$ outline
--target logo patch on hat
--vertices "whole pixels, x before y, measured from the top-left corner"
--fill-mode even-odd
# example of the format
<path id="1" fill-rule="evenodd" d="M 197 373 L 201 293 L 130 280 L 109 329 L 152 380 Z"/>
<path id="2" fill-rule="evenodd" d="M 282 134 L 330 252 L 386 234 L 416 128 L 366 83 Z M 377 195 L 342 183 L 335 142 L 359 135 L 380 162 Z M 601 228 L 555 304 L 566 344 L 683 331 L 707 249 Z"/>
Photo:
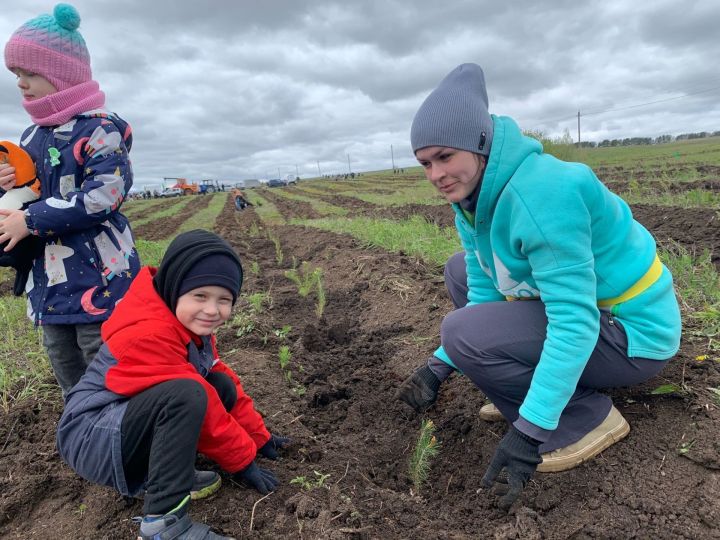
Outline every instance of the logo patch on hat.
<path id="1" fill-rule="evenodd" d="M 479 140 L 478 150 L 483 150 L 484 147 L 486 142 L 486 134 L 483 130 L 483 132 L 481 132 L 480 141 Z"/>

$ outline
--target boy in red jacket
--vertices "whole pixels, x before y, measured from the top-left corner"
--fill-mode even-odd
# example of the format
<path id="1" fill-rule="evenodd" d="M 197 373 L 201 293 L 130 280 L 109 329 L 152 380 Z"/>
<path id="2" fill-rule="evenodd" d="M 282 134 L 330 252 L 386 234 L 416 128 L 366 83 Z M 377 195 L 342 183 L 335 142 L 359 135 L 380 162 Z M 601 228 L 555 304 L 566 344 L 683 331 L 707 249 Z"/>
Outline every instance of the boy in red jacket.
<path id="1" fill-rule="evenodd" d="M 58 426 L 57 441 L 60 455 L 81 477 L 114 488 L 127 497 L 144 492 L 144 512 L 139 537 L 183 538 L 196 533 L 198 538 L 223 538 L 212 533 L 207 526 L 192 522 L 186 512 L 189 499 L 205 497 L 220 488 L 220 477 L 214 472 L 194 471 L 196 452 L 201 452 L 239 480 L 265 494 L 275 489 L 279 483 L 272 472 L 255 465 L 256 453 L 277 460 L 277 450 L 290 442 L 287 438 L 271 435 L 242 387 L 237 375 L 218 358 L 213 332 L 229 318 L 242 283 L 242 269 L 239 258 L 229 244 L 215 234 L 200 229 L 181 234 L 171 242 L 158 269 L 144 266 L 102 330 L 103 345 L 83 377 L 67 396 L 64 412 Z"/>

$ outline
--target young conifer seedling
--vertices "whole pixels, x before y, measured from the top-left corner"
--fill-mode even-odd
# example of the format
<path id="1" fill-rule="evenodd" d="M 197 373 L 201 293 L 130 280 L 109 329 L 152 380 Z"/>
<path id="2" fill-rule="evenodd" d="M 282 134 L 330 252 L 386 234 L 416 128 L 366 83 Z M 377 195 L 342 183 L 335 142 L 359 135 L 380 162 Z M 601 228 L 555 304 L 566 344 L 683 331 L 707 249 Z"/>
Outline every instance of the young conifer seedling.
<path id="1" fill-rule="evenodd" d="M 414 485 L 415 491 L 418 494 L 422 485 L 427 479 L 430 469 L 430 462 L 438 453 L 441 445 L 434 435 L 435 429 L 434 423 L 430 420 L 423 420 L 416 446 L 410 458 L 409 467 L 409 473 Z"/>

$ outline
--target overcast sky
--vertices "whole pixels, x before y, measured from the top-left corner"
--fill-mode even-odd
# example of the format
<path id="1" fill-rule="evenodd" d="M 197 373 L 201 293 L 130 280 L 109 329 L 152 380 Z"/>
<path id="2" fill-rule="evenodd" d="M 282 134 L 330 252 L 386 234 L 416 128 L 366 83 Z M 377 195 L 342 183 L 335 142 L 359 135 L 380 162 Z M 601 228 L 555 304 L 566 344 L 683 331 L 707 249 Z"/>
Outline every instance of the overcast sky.
<path id="1" fill-rule="evenodd" d="M 163 177 L 214 178 L 228 182 L 245 178 L 265 178 L 297 172 L 304 177 L 336 173 L 352 172 L 391 168 L 391 144 L 396 166 L 415 165 L 409 144 L 409 130 L 413 115 L 424 98 L 451 69 L 463 62 L 477 62 L 485 70 L 491 113 L 513 116 L 522 127 L 559 137 L 566 128 L 576 140 L 578 110 L 589 115 L 581 119 L 581 137 L 585 140 L 720 130 L 720 38 L 720 2 L 709 0 L 695 2 L 608 0 L 594 3 L 569 0 L 499 2 L 480 0 L 264 1 L 75 0 L 82 19 L 80 29 L 90 50 L 94 78 L 107 95 L 107 107 L 129 121 L 134 131 L 133 161 L 136 185 L 161 183 Z M 13 75 L 4 69 L 0 81 L 0 138 L 17 141 L 28 122 Z M 3 44 L 20 24 L 53 8 L 54 2 L 3 0 L 0 23 Z"/>

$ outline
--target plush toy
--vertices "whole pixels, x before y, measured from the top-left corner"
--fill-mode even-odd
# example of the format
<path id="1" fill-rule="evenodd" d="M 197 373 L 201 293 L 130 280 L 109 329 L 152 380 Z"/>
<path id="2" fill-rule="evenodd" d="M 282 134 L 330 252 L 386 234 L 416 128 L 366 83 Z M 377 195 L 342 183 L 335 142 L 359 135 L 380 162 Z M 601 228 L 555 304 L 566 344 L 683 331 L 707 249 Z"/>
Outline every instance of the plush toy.
<path id="1" fill-rule="evenodd" d="M 0 209 L 21 209 L 27 203 L 38 199 L 40 195 L 40 182 L 37 177 L 35 165 L 30 156 L 22 148 L 8 141 L 0 141 L 0 163 L 7 163 L 15 168 L 16 185 L 0 197 Z M 38 237 L 31 235 L 21 240 L 9 253 L 3 251 L 7 243 L 0 243 L 0 266 L 13 267 L 16 271 L 16 276 L 12 292 L 17 296 L 22 296 L 34 259 L 42 253 L 43 242 Z"/>
<path id="2" fill-rule="evenodd" d="M 6 192 L 0 199 L 0 209 L 21 209 L 25 203 L 38 199 L 40 195 L 40 182 L 37 177 L 35 165 L 30 156 L 23 149 L 11 142 L 7 141 L 0 141 L 0 163 L 5 163 L 9 164 L 15 168 L 16 183 L 14 188 Z"/>

